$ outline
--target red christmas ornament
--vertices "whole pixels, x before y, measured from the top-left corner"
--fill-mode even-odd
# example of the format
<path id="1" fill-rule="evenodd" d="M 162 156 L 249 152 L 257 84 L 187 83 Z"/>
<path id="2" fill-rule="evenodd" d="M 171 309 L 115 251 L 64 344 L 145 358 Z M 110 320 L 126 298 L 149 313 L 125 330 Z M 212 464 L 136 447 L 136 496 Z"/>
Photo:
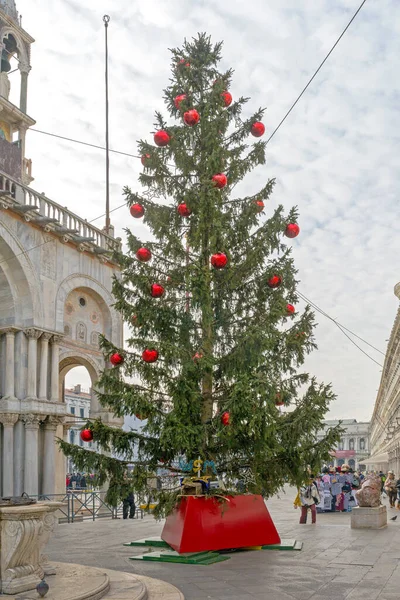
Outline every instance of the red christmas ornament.
<path id="1" fill-rule="evenodd" d="M 227 411 L 225 411 L 221 416 L 221 421 L 224 426 L 226 426 L 230 424 L 230 413 Z"/>
<path id="2" fill-rule="evenodd" d="M 221 269 L 225 267 L 228 261 L 227 256 L 223 253 L 217 253 L 211 256 L 211 264 L 214 268 L 219 269 Z"/>
<path id="3" fill-rule="evenodd" d="M 293 238 L 297 237 L 300 232 L 300 227 L 295 223 L 291 223 L 286 226 L 285 232 L 285 236 L 289 238 Z"/>
<path id="4" fill-rule="evenodd" d="M 148 262 L 151 258 L 152 256 L 150 250 L 144 247 L 142 247 L 136 252 L 136 256 L 140 262 Z"/>
<path id="5" fill-rule="evenodd" d="M 265 132 L 265 127 L 263 123 L 261 122 L 256 122 L 252 124 L 251 129 L 251 134 L 255 137 L 261 137 Z"/>
<path id="6" fill-rule="evenodd" d="M 282 282 L 282 278 L 281 277 L 277 275 L 273 275 L 267 282 L 267 284 L 270 288 L 274 289 L 279 287 L 280 286 Z"/>
<path id="7" fill-rule="evenodd" d="M 177 95 L 174 100 L 174 104 L 176 108 L 176 109 L 180 109 L 180 107 L 181 103 L 187 99 L 187 98 L 186 94 L 179 94 L 181 95 Z"/>
<path id="8" fill-rule="evenodd" d="M 224 106 L 227 107 L 232 103 L 232 96 L 228 91 L 224 91 L 221 95 L 222 97 L 224 102 Z"/>
<path id="9" fill-rule="evenodd" d="M 284 405 L 284 401 L 282 400 L 281 395 L 282 394 L 278 393 L 277 392 L 275 400 L 275 404 L 277 407 L 282 406 Z"/>
<path id="10" fill-rule="evenodd" d="M 295 307 L 291 304 L 287 304 L 286 309 L 288 315 L 291 315 L 295 313 Z"/>
<path id="11" fill-rule="evenodd" d="M 165 290 L 164 287 L 158 284 L 152 284 L 151 289 L 151 296 L 155 298 L 159 298 L 160 297 L 164 294 Z"/>
<path id="12" fill-rule="evenodd" d="M 257 200 L 253 203 L 256 205 L 258 214 L 259 213 L 262 212 L 265 206 L 263 200 L 259 199 L 260 200 Z"/>
<path id="13" fill-rule="evenodd" d="M 166 146 L 169 144 L 170 140 L 171 139 L 169 134 L 164 130 L 160 130 L 154 134 L 154 141 L 157 146 L 162 147 Z"/>
<path id="14" fill-rule="evenodd" d="M 130 207 L 130 214 L 135 218 L 141 218 L 144 214 L 145 211 L 143 206 L 137 202 Z"/>
<path id="15" fill-rule="evenodd" d="M 94 436 L 92 430 L 88 429 L 85 429 L 80 432 L 80 438 L 85 442 L 91 442 L 94 438 Z"/>
<path id="16" fill-rule="evenodd" d="M 199 352 L 196 352 L 192 358 L 194 362 L 198 362 L 199 360 L 203 358 L 203 354 Z"/>
<path id="17" fill-rule="evenodd" d="M 177 66 L 180 68 L 184 68 L 184 67 L 188 68 L 190 67 L 190 63 L 185 59 L 180 59 Z"/>
<path id="18" fill-rule="evenodd" d="M 217 174 L 213 176 L 212 179 L 214 183 L 217 188 L 221 189 L 227 185 L 227 178 L 225 174 Z"/>
<path id="19" fill-rule="evenodd" d="M 180 216 L 185 217 L 189 217 L 191 214 L 191 210 L 187 207 L 186 203 L 180 203 L 177 209 Z"/>
<path id="20" fill-rule="evenodd" d="M 157 361 L 159 354 L 157 350 L 151 349 L 145 349 L 142 354 L 142 358 L 144 362 L 148 363 L 152 363 Z"/>
<path id="21" fill-rule="evenodd" d="M 200 120 L 200 116 L 197 110 L 193 109 L 184 113 L 184 121 L 188 126 L 192 126 L 196 125 L 199 121 Z"/>
<path id="22" fill-rule="evenodd" d="M 111 355 L 110 360 L 111 364 L 115 366 L 122 364 L 124 362 L 124 358 L 121 354 L 117 353 L 115 353 Z"/>
<path id="23" fill-rule="evenodd" d="M 142 155 L 141 160 L 142 165 L 146 167 L 146 163 L 151 159 L 151 155 L 149 154 L 144 154 L 146 155 Z"/>

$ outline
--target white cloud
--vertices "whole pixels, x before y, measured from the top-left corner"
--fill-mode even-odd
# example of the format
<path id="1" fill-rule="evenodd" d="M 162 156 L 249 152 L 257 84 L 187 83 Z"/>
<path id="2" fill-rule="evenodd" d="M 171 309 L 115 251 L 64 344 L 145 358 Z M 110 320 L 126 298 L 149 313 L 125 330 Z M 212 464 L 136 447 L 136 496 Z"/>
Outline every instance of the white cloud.
<path id="1" fill-rule="evenodd" d="M 392 289 L 399 279 L 398 260 L 400 248 L 398 199 L 400 171 L 398 158 L 399 100 L 398 56 L 400 52 L 400 7 L 396 0 L 382 0 L 378 3 L 367 3 L 313 83 L 268 147 L 268 164 L 247 179 L 240 189 L 254 192 L 266 178 L 276 176 L 278 184 L 270 208 L 281 202 L 287 207 L 297 204 L 300 211 L 301 236 L 292 242 L 303 293 L 336 318 L 384 351 L 398 304 Z M 163 109 L 162 90 L 168 84 L 170 58 L 167 48 L 177 46 L 200 30 L 209 32 L 215 41 L 225 40 L 223 66 L 236 69 L 231 93 L 252 97 L 248 110 L 268 105 L 265 122 L 268 134 L 273 130 L 359 5 L 360 0 L 318 1 L 281 0 L 266 3 L 262 0 L 232 0 L 226 3 L 149 0 L 143 2 L 92 0 L 19 0 L 18 8 L 23 17 L 23 25 L 37 40 L 32 49 L 32 70 L 29 83 L 29 112 L 37 121 L 37 128 L 103 145 L 104 131 L 103 13 L 110 13 L 110 101 L 111 147 L 136 154 L 136 140 L 142 137 L 151 141 L 154 109 Z M 89 220 L 104 212 L 104 153 L 31 132 L 28 137 L 27 153 L 33 158 L 35 188 Z M 361 354 L 327 319 L 317 314 L 319 325 L 315 335 L 320 348 L 307 360 L 307 367 L 324 381 L 331 381 L 339 397 L 332 409 L 332 416 L 370 418 L 381 369 Z M 122 203 L 121 188 L 127 184 L 138 190 L 137 177 L 141 167 L 139 159 L 111 155 L 112 208 Z M 128 219 L 125 208 L 111 215 L 119 236 Z M 365 347 L 380 363 L 384 358 Z"/>

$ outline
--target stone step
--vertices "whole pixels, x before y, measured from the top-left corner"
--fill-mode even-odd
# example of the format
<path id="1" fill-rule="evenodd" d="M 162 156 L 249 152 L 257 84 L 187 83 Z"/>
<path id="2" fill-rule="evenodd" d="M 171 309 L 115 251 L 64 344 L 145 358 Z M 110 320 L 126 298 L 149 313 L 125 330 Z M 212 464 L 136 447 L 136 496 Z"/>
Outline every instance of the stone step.
<path id="1" fill-rule="evenodd" d="M 45 596 L 46 600 L 98 600 L 102 599 L 107 600 L 184 600 L 183 594 L 174 586 L 166 582 L 139 575 L 119 571 L 95 568 L 67 563 L 51 563 L 56 567 L 57 574 L 45 578 L 50 588 L 48 594 Z M 13 596 L 0 596 L 3 600 L 38 600 L 36 589 Z"/>

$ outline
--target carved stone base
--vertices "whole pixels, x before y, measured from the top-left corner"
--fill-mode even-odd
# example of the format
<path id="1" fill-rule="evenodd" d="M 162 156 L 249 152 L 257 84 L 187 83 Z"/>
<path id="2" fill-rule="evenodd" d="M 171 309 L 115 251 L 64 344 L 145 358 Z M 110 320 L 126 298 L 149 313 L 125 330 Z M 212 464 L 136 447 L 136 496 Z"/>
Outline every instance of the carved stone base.
<path id="1" fill-rule="evenodd" d="M 41 553 L 47 543 L 54 528 L 55 522 L 53 513 L 64 504 L 58 502 L 43 502 L 32 505 L 22 506 L 0 506 L 0 593 L 10 595 L 34 589 L 44 575 L 43 565 L 45 561 Z"/>
<path id="2" fill-rule="evenodd" d="M 387 526 L 387 513 L 386 506 L 382 505 L 378 507 L 353 507 L 351 514 L 351 528 L 356 528 L 379 529 Z"/>

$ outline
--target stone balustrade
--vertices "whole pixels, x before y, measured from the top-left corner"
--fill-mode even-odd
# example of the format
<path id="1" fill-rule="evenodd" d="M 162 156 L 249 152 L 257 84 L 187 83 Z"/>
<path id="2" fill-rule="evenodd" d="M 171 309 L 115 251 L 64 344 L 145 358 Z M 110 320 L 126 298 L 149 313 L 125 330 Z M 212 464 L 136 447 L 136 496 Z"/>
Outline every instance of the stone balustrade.
<path id="1" fill-rule="evenodd" d="M 12 178 L 0 170 L 0 206 L 21 215 L 26 221 L 42 227 L 47 232 L 55 233 L 65 243 L 70 242 L 74 244 L 82 251 L 92 252 L 101 256 L 106 254 L 109 259 L 113 251 L 118 251 L 121 247 L 121 238 L 114 238 L 81 218 L 66 208 L 61 206 L 49 198 Z"/>

